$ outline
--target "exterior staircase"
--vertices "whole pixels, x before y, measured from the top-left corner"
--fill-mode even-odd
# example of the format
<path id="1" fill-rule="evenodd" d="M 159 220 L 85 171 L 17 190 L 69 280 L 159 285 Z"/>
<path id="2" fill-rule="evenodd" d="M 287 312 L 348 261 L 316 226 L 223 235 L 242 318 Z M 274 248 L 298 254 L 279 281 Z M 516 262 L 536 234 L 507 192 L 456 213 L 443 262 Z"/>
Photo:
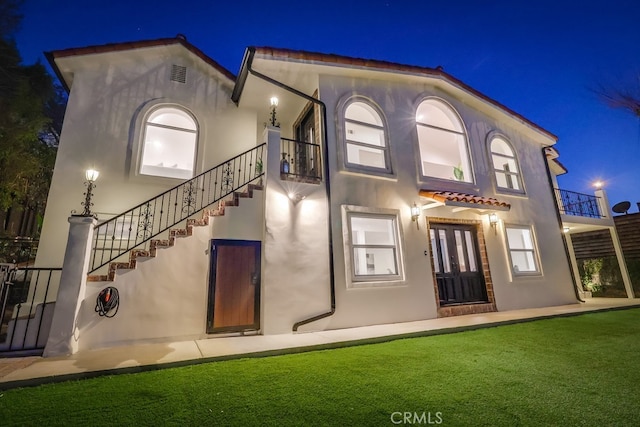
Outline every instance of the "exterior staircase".
<path id="1" fill-rule="evenodd" d="M 173 246 L 176 237 L 191 236 L 193 226 L 207 225 L 210 216 L 220 215 L 224 213 L 224 207 L 237 205 L 241 197 L 251 197 L 264 175 L 262 159 L 267 145 L 263 143 L 232 158 L 108 220 L 102 222 L 94 227 L 93 241 L 89 269 L 89 281 L 112 281 L 117 269 L 134 269 L 139 257 L 154 257 L 158 248 Z M 164 239 L 158 238 L 168 234 L 168 238 Z M 211 209 L 217 202 L 218 208 Z"/>
<path id="2" fill-rule="evenodd" d="M 168 230 L 168 239 L 153 239 L 149 241 L 149 249 L 134 249 L 129 252 L 129 262 L 109 262 L 107 274 L 91 274 L 87 276 L 87 282 L 97 282 L 114 281 L 118 271 L 132 270 L 136 268 L 139 259 L 147 259 L 156 257 L 159 249 L 163 249 L 173 247 L 177 238 L 192 237 L 194 227 L 208 226 L 212 217 L 225 216 L 225 207 L 236 206 L 240 206 L 240 200 L 244 198 L 253 198 L 254 191 L 264 190 L 261 185 L 253 184 L 248 184 L 243 191 L 237 191 L 232 194 L 231 198 L 224 200 L 219 200 L 217 208 L 202 210 L 202 214 L 200 219 L 190 218 L 186 220 L 186 224 L 184 228 L 172 228 Z"/>

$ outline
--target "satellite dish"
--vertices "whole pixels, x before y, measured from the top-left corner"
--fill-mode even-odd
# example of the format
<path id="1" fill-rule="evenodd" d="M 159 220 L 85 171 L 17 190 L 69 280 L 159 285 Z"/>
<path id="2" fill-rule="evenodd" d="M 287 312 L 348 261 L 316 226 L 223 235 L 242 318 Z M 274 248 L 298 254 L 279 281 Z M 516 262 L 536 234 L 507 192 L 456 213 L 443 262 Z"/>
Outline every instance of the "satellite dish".
<path id="1" fill-rule="evenodd" d="M 620 214 L 624 213 L 626 215 L 631 205 L 629 201 L 624 201 L 618 203 L 612 207 L 613 212 Z"/>

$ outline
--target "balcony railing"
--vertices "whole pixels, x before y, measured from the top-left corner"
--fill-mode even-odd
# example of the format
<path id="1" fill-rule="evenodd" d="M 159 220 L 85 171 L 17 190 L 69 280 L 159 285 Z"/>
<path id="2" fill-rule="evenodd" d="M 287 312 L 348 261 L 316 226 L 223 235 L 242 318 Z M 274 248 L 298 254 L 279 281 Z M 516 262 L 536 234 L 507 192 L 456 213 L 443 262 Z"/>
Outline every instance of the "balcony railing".
<path id="1" fill-rule="evenodd" d="M 578 216 L 594 218 L 602 218 L 603 216 L 600 210 L 598 198 L 595 196 L 556 188 L 555 193 L 560 213 L 566 215 Z"/>
<path id="2" fill-rule="evenodd" d="M 280 170 L 282 179 L 289 179 L 299 181 L 316 183 L 321 180 L 320 145 L 285 138 L 281 138 L 281 153 Z"/>

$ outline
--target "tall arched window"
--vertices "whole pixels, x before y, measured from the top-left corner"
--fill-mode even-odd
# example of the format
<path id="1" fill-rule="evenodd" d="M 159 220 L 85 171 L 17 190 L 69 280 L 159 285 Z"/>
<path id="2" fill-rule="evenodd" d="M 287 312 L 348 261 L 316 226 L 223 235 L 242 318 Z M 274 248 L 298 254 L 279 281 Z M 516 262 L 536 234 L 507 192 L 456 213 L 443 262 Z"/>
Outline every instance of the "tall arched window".
<path id="1" fill-rule="evenodd" d="M 175 107 L 162 107 L 153 111 L 148 117 L 144 126 L 142 153 L 140 164 L 140 174 L 183 179 L 193 178 L 195 164 L 198 133 L 197 123 L 193 117 L 185 111 Z"/>
<path id="2" fill-rule="evenodd" d="M 510 144 L 500 137 L 496 137 L 491 140 L 490 148 L 493 168 L 495 173 L 497 188 L 502 189 L 522 191 L 523 189 L 517 160 L 514 152 Z"/>
<path id="3" fill-rule="evenodd" d="M 420 104 L 417 110 L 416 119 L 422 174 L 426 176 L 450 180 L 466 182 L 473 182 L 466 136 L 461 120 L 453 109 L 442 101 L 435 99 L 427 99 Z"/>
<path id="4" fill-rule="evenodd" d="M 346 107 L 344 116 L 345 142 L 345 162 L 347 166 L 354 166 L 377 169 L 390 172 L 391 170 L 388 147 L 383 120 L 378 112 L 371 106 L 364 102 L 357 101 L 351 103 Z"/>

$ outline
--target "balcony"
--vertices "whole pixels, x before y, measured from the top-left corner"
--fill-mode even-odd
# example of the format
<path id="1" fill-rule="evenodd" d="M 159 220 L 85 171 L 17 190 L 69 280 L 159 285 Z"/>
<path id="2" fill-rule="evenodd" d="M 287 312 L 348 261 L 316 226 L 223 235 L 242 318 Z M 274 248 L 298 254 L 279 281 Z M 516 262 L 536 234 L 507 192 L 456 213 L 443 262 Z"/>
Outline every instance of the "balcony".
<path id="1" fill-rule="evenodd" d="M 555 188 L 555 193 L 559 211 L 563 215 L 577 216 L 591 218 L 603 218 L 606 216 L 602 214 L 601 208 L 600 197 L 571 191 Z"/>
<path id="2" fill-rule="evenodd" d="M 281 179 L 292 181 L 318 184 L 322 180 L 321 167 L 321 154 L 319 145 L 285 138 L 281 138 L 280 150 L 282 157 L 280 161 L 280 171 Z"/>

